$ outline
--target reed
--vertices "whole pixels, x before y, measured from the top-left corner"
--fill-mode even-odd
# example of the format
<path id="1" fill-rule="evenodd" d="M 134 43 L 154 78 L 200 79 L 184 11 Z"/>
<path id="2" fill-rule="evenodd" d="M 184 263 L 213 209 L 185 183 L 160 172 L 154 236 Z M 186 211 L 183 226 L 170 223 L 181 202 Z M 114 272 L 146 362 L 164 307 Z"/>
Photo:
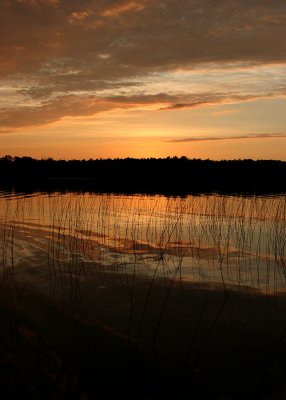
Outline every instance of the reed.
<path id="1" fill-rule="evenodd" d="M 21 246 L 43 251 L 49 266 L 50 291 L 63 290 L 69 280 L 70 298 L 78 297 L 80 288 L 80 279 L 87 264 L 93 268 L 124 270 L 128 277 L 131 270 L 133 285 L 136 272 L 151 276 L 151 281 L 160 276 L 172 277 L 179 264 L 180 279 L 204 282 L 218 282 L 226 286 L 236 285 L 253 287 L 258 290 L 268 293 L 285 288 L 286 210 L 285 196 L 266 197 L 222 196 L 217 195 L 191 196 L 184 198 L 166 198 L 162 196 L 133 196 L 56 194 L 52 196 L 42 195 L 27 197 L 21 196 L 1 199 L 1 253 L 3 278 L 13 281 L 15 274 L 15 253 L 22 261 L 26 256 L 20 250 Z"/>
<path id="2" fill-rule="evenodd" d="M 6 285 L 5 301 L 9 302 L 9 287 L 14 286 L 20 293 L 25 284 L 31 285 L 44 294 L 59 299 L 69 305 L 71 313 L 76 318 L 87 319 L 92 313 L 92 296 L 85 293 L 91 282 L 95 285 L 93 302 L 97 302 L 96 289 L 96 273 L 101 274 L 100 287 L 105 288 L 102 277 L 106 276 L 107 282 L 114 276 L 114 291 L 125 289 L 128 302 L 123 321 L 119 323 L 131 349 L 135 342 L 135 362 L 142 343 L 150 341 L 154 358 L 159 366 L 161 362 L 161 340 L 164 336 L 164 325 L 173 297 L 173 293 L 179 285 L 184 299 L 186 283 L 191 282 L 199 287 L 218 286 L 224 288 L 224 295 L 213 313 L 211 322 L 205 330 L 204 339 L 200 337 L 200 330 L 204 327 L 211 299 L 207 296 L 197 310 L 191 309 L 188 317 L 192 322 L 192 329 L 185 345 L 185 352 L 178 367 L 181 379 L 190 369 L 194 370 L 202 357 L 233 292 L 248 290 L 260 299 L 286 291 L 286 195 L 262 197 L 257 196 L 195 195 L 183 198 L 175 197 L 131 195 L 55 193 L 51 195 L 40 193 L 29 197 L 22 195 L 0 198 L 0 245 L 2 278 Z M 153 312 L 154 291 L 158 290 L 158 281 L 163 288 L 163 294 Z M 148 283 L 142 301 L 138 295 L 142 277 Z M 275 348 L 275 356 L 284 338 L 284 329 Z M 150 315 L 155 316 L 151 332 L 148 327 Z"/>

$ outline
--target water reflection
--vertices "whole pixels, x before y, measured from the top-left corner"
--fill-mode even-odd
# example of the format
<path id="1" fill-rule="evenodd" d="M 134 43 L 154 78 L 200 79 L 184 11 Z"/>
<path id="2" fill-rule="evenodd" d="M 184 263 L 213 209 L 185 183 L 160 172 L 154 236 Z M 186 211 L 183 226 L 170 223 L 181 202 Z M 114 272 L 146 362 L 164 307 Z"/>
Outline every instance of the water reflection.
<path id="1" fill-rule="evenodd" d="M 175 198 L 160 196 L 59 193 L 48 194 L 36 193 L 26 196 L 22 194 L 16 195 L 11 192 L 1 192 L 0 201 L 0 230 L 2 269 L 18 279 L 31 280 L 43 289 L 48 290 L 48 282 L 53 281 L 56 286 L 59 279 L 62 286 L 64 277 L 83 279 L 82 268 L 119 271 L 126 273 L 147 275 L 201 283 L 218 283 L 230 287 L 251 287 L 263 292 L 271 293 L 285 289 L 286 209 L 286 196 L 261 197 L 221 196 L 216 194 Z"/>

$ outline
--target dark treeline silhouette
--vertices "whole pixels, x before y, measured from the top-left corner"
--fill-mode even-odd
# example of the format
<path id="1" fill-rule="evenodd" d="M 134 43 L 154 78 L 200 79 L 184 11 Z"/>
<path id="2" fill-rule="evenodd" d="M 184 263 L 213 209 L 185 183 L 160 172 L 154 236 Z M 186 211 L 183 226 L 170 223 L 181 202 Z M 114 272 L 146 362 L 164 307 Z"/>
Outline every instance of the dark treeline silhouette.
<path id="1" fill-rule="evenodd" d="M 286 162 L 273 160 L 259 160 L 255 161 L 250 159 L 213 161 L 212 160 L 192 159 L 185 157 L 150 158 L 142 159 L 129 158 L 121 159 L 57 160 L 50 158 L 40 160 L 29 157 L 17 157 L 5 156 L 0 159 L 0 186 L 24 190 L 28 189 L 51 190 L 83 190 L 103 192 L 121 192 L 187 194 L 187 193 L 216 191 L 234 193 L 245 192 L 274 193 L 286 191 Z"/>

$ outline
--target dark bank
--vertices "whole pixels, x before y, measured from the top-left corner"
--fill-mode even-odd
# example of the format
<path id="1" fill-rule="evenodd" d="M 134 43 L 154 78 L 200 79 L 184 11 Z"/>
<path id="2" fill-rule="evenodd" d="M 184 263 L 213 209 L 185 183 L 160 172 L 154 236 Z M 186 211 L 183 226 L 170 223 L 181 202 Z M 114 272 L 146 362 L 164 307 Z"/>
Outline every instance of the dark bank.
<path id="1" fill-rule="evenodd" d="M 7 187 L 14 187 L 20 190 L 87 190 L 97 192 L 148 193 L 180 194 L 184 195 L 197 192 L 248 193 L 277 193 L 286 191 L 286 162 L 273 160 L 228 160 L 218 161 L 172 157 L 161 159 L 150 158 L 144 159 L 127 158 L 123 159 L 69 160 L 54 160 L 50 158 L 39 160 L 28 157 L 17 157 L 5 156 L 0 159 L 0 185 Z"/>

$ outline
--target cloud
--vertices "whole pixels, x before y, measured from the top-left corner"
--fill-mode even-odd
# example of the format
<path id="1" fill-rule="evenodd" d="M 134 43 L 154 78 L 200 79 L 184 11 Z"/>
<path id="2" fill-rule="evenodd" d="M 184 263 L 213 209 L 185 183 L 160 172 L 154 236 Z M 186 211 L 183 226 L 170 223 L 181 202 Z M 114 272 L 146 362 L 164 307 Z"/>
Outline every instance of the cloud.
<path id="1" fill-rule="evenodd" d="M 235 1 L 216 0 L 180 0 L 180 6 L 176 0 L 131 0 L 127 1 L 109 0 L 82 0 L 78 2 L 66 0 L 0 0 L 0 85 L 7 83 L 20 93 L 18 110 L 5 108 L 4 100 L 1 113 L 4 117 L 6 130 L 16 126 L 23 126 L 34 117 L 38 124 L 56 120 L 75 112 L 75 102 L 70 100 L 77 95 L 79 104 L 85 101 L 89 104 L 91 97 L 109 110 L 113 107 L 133 107 L 137 104 L 162 104 L 162 109 L 175 110 L 215 104 L 225 104 L 284 95 L 286 86 L 285 78 L 286 56 L 285 41 L 281 38 L 286 37 L 286 8 L 284 0 L 239 0 Z M 48 108 L 47 104 L 59 106 L 57 111 Z M 62 106 L 65 98 L 71 108 Z M 25 109 L 27 113 L 27 119 L 23 114 Z M 84 116 L 84 108 L 79 107 Z M 273 70 L 273 65 L 280 66 Z"/>
<path id="2" fill-rule="evenodd" d="M 141 0 L 141 2 L 131 1 L 127 1 L 116 4 L 104 10 L 101 14 L 102 16 L 107 17 L 116 17 L 121 14 L 126 12 L 133 11 L 140 11 L 145 8 L 144 7 L 143 3 L 145 2 Z"/>
<path id="3" fill-rule="evenodd" d="M 114 94 L 114 84 L 110 83 L 109 87 L 107 83 L 103 82 L 101 87 L 100 83 L 95 83 L 93 89 L 95 94 L 90 94 L 88 86 L 78 86 L 74 83 L 70 85 L 71 92 L 63 95 L 58 87 L 59 92 L 48 92 L 48 88 L 40 88 L 25 89 L 16 91 L 25 98 L 28 90 L 29 96 L 33 99 L 31 103 L 15 105 L 10 104 L 10 107 L 0 109 L 0 119 L 1 127 L 0 132 L 6 133 L 19 128 L 44 125 L 53 123 L 65 117 L 90 116 L 119 109 L 123 110 L 140 109 L 161 110 L 174 110 L 198 107 L 209 105 L 230 104 L 260 99 L 260 96 L 247 96 L 234 94 L 206 93 L 194 94 L 191 100 L 189 94 L 186 100 L 183 95 L 170 94 L 166 93 L 144 94 L 144 90 L 140 93 L 132 92 L 128 94 L 130 82 L 121 82 L 118 86 L 118 91 L 123 90 L 123 94 Z M 214 113 L 217 115 L 225 115 L 230 110 L 225 110 Z M 261 98 L 269 98 L 278 96 L 273 93 Z M 278 95 L 286 95 L 286 88 L 284 93 L 279 90 Z M 239 110 L 231 110 L 233 114 Z M 79 91 L 80 87 L 86 89 Z M 207 140 L 217 140 L 211 138 Z"/>
<path id="4" fill-rule="evenodd" d="M 2 68 L 2 74 L 7 74 L 35 69 L 47 59 L 55 60 L 59 57 L 65 58 L 67 64 L 87 64 L 91 67 L 94 61 L 94 55 L 108 51 L 114 56 L 113 71 L 116 77 L 118 68 L 121 76 L 144 74 L 156 70 L 163 70 L 173 68 L 183 68 L 200 63 L 241 62 L 264 63 L 286 61 L 285 42 L 280 39 L 286 36 L 286 13 L 284 0 L 268 1 L 255 0 L 251 1 L 241 0 L 234 2 L 203 0 L 199 2 L 192 0 L 180 0 L 180 8 L 175 0 L 142 1 L 82 0 L 79 7 L 78 2 L 49 0 L 2 0 L 0 23 L 2 33 L 0 39 L 1 52 L 7 61 L 7 68 Z M 25 49 L 19 63 L 14 62 L 20 56 L 9 50 L 15 44 Z M 50 49 L 53 42 L 59 43 L 60 53 Z M 109 69 L 108 76 L 114 76 Z M 113 19 L 114 15 L 117 19 L 116 25 Z M 128 71 L 121 67 L 128 66 Z M 31 53 L 32 48 L 35 58 Z"/>
<path id="5" fill-rule="evenodd" d="M 0 110 L 0 133 L 7 133 L 19 128 L 32 127 L 50 124 L 68 116 L 74 117 L 83 116 L 91 116 L 100 113 L 119 109 L 123 110 L 137 108 L 141 106 L 145 106 L 153 103 L 156 104 L 167 100 L 165 95 L 147 96 L 136 96 L 127 98 L 118 96 L 107 98 L 99 98 L 92 96 L 85 96 L 81 97 L 76 95 L 60 96 L 55 99 L 40 103 L 36 106 L 24 106 Z"/>
<path id="6" fill-rule="evenodd" d="M 71 13 L 69 17 L 69 22 L 73 23 L 75 22 L 82 21 L 91 16 L 94 15 L 94 12 L 90 10 L 86 10 L 82 11 L 76 11 Z"/>
<path id="7" fill-rule="evenodd" d="M 188 98 L 183 102 L 176 103 L 168 105 L 165 107 L 160 108 L 160 110 L 176 110 L 181 109 L 196 108 L 202 106 L 214 105 L 227 104 L 234 104 L 242 102 L 247 102 L 256 100 L 261 99 L 267 99 L 282 96 L 286 96 L 286 87 L 275 90 L 272 92 L 257 94 L 250 94 L 224 93 L 206 93 L 194 94 L 193 96 L 189 96 L 189 101 Z M 222 112 L 218 112 L 220 113 L 215 115 L 221 115 Z"/>
<path id="8" fill-rule="evenodd" d="M 286 133 L 265 133 L 253 134 L 248 134 L 236 136 L 220 136 L 198 137 L 191 137 L 176 139 L 169 139 L 164 142 L 173 143 L 196 142 L 213 141 L 237 140 L 254 139 L 261 139 L 282 138 L 286 138 Z"/>

